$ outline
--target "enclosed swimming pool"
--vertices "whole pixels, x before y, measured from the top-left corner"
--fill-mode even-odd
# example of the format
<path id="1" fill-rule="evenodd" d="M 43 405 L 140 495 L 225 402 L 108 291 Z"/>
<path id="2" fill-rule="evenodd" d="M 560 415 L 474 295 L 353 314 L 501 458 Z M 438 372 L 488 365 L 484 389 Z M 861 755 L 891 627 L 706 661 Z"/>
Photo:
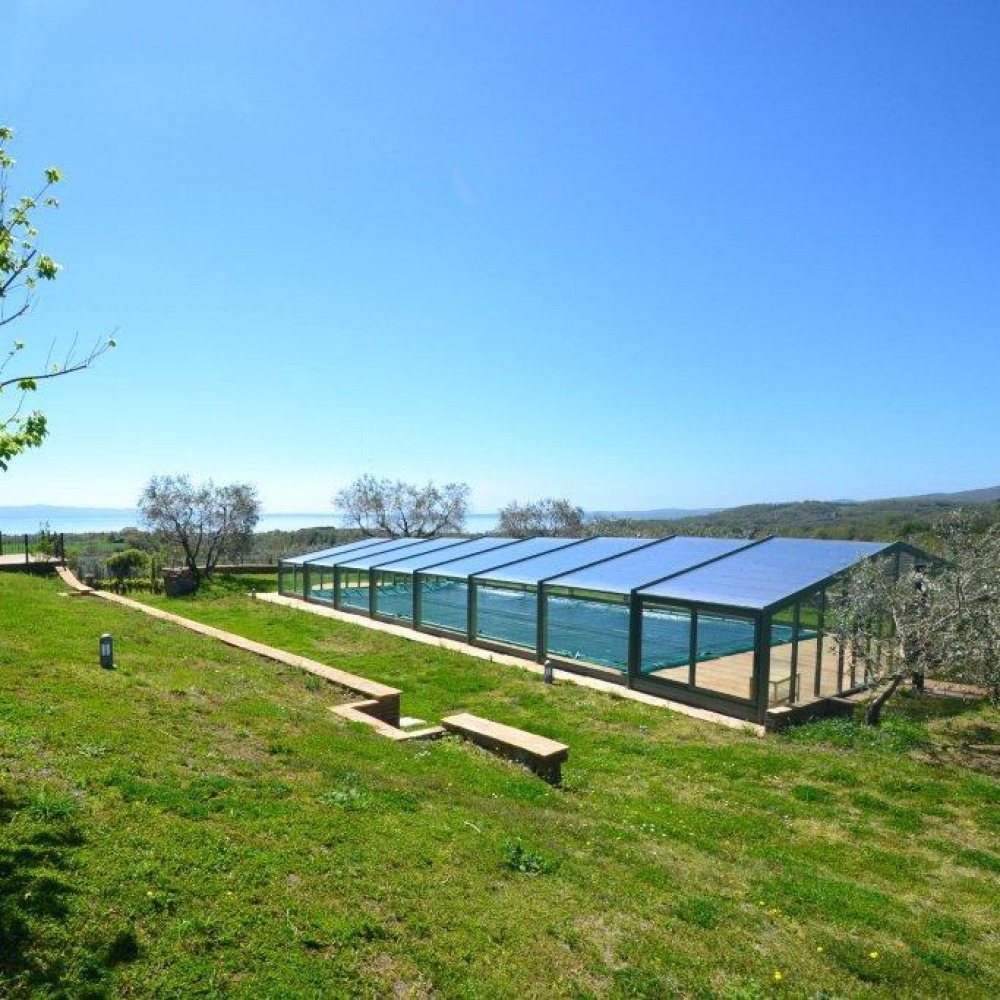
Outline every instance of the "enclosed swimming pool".
<path id="1" fill-rule="evenodd" d="M 769 707 L 851 691 L 866 682 L 855 657 L 843 647 L 827 617 L 827 605 L 859 562 L 875 558 L 897 574 L 924 557 L 903 544 L 780 538 L 753 540 L 675 536 L 661 539 L 596 537 L 573 539 L 484 537 L 368 538 L 281 561 L 279 577 L 282 594 L 543 661 L 550 660 L 565 669 L 588 673 L 668 698 L 761 722 Z"/>

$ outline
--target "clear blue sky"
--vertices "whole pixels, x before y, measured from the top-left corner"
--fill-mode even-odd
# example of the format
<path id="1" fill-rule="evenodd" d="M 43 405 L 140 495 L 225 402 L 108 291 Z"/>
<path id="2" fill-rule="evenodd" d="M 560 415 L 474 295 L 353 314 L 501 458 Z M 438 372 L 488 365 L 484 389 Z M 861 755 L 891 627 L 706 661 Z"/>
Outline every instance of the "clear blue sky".
<path id="1" fill-rule="evenodd" d="M 589 508 L 722 505 L 766 500 L 884 496 L 1000 483 L 1000 3 L 878 2 L 404 2 L 7 0 L 0 37 L 0 118 L 15 128 L 21 181 L 52 162 L 65 171 L 61 210 L 43 220 L 44 247 L 66 268 L 16 334 L 38 348 L 119 327 L 120 348 L 90 373 L 52 384 L 38 399 L 50 415 L 51 439 L 0 477 L 0 503 L 131 504 L 148 475 L 165 470 L 256 482 L 271 510 L 325 509 L 334 490 L 360 473 L 470 481 L 480 511 L 515 498 L 565 494 Z"/>

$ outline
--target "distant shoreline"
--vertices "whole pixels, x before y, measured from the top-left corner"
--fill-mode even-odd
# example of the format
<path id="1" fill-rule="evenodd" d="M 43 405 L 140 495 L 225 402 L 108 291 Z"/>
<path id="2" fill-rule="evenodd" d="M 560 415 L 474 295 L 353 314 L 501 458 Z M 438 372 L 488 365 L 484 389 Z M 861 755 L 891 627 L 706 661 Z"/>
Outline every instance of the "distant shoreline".
<path id="1" fill-rule="evenodd" d="M 33 534 L 46 522 L 50 530 L 66 534 L 103 533 L 115 532 L 138 527 L 138 511 L 134 508 L 100 508 L 66 507 L 52 505 L 0 506 L 0 534 Z M 256 529 L 258 534 L 276 530 L 291 531 L 312 528 L 341 528 L 332 512 L 264 512 Z M 494 514 L 469 514 L 469 528 L 473 531 L 489 531 L 496 525 L 498 516 Z"/>

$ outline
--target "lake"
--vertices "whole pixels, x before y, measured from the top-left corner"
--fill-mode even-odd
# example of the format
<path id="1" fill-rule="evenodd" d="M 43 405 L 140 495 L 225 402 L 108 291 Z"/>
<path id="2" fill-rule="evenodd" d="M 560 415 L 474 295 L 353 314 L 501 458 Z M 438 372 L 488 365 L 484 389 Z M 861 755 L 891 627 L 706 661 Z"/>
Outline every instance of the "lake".
<path id="1" fill-rule="evenodd" d="M 41 524 L 47 522 L 52 531 L 66 533 L 111 532 L 138 525 L 137 512 L 133 509 L 50 507 L 40 505 L 29 507 L 0 507 L 0 532 L 6 534 L 37 533 Z M 258 532 L 277 530 L 287 531 L 320 526 L 336 526 L 336 519 L 332 512 L 264 512 L 257 527 Z M 467 518 L 466 531 L 472 534 L 484 533 L 494 530 L 498 522 L 497 514 L 472 514 Z"/>

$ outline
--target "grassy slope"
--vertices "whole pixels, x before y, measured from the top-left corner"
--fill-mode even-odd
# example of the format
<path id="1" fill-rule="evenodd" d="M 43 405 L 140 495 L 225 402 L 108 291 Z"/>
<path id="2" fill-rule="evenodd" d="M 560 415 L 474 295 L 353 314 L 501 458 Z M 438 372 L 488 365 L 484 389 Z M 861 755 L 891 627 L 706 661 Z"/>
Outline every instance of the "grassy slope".
<path id="1" fill-rule="evenodd" d="M 255 604 L 221 586 L 202 599 L 169 603 L 176 610 L 406 688 L 404 709 L 429 718 L 463 707 L 566 740 L 572 747 L 564 790 L 553 790 L 518 769 L 459 743 L 395 746 L 326 712 L 336 693 L 304 677 L 104 602 L 59 598 L 56 582 L 0 574 L 0 993 L 19 995 L 249 996 L 430 995 L 493 997 L 862 995 L 995 996 L 1000 988 L 1000 947 L 995 936 L 1000 786 L 993 778 L 888 748 L 928 729 L 898 722 L 873 746 L 860 747 L 843 726 L 824 735 L 853 745 L 838 748 L 807 738 L 762 740 L 567 685 L 547 689 L 526 674 L 285 609 Z M 532 876 L 503 867 L 504 844 L 519 839 L 549 870 Z M 996 712 L 929 722 L 930 732 L 976 724 L 980 742 L 1000 727 Z M 114 632 L 120 668 L 106 673 L 95 667 L 97 635 Z"/>

